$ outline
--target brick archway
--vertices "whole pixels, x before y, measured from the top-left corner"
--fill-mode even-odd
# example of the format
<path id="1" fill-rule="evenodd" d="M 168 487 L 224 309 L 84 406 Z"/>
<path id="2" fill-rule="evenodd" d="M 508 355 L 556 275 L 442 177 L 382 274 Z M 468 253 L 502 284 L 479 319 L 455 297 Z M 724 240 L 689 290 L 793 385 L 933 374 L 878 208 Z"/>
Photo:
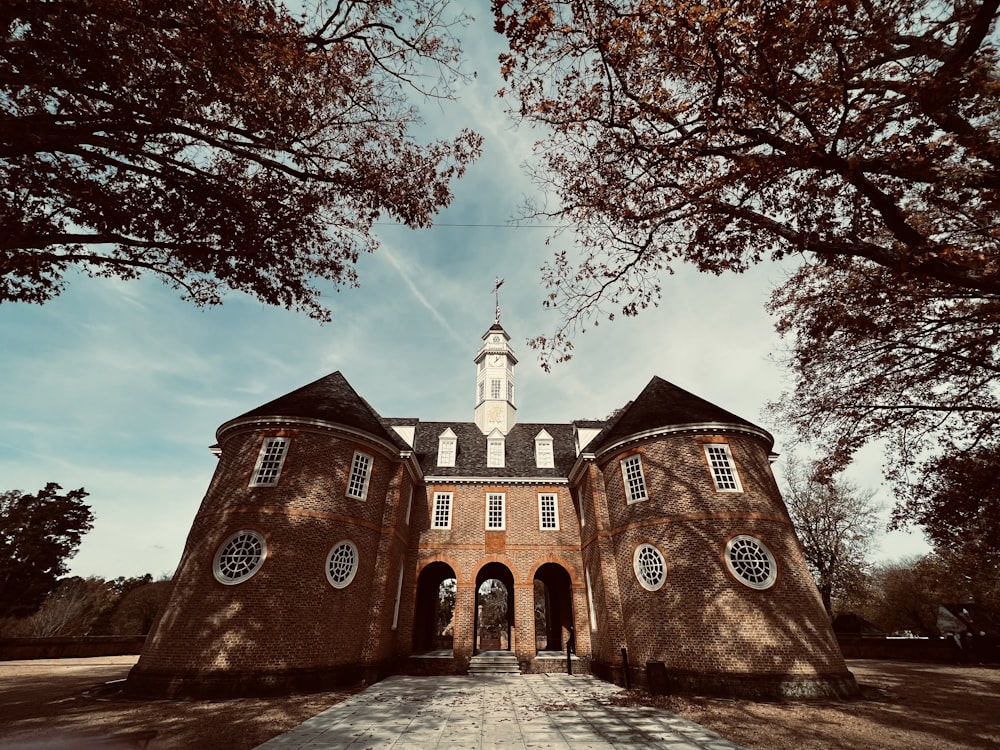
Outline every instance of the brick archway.
<path id="1" fill-rule="evenodd" d="M 454 619 L 442 612 L 442 607 L 446 605 L 447 591 L 443 591 L 442 586 L 449 580 L 457 581 L 456 571 L 448 563 L 434 560 L 421 568 L 418 578 L 413 629 L 413 647 L 415 653 L 454 648 L 454 630 L 449 631 Z M 455 596 L 453 592 L 450 601 L 452 617 L 454 613 Z M 457 586 L 452 586 L 452 592 L 457 591 Z"/>
<path id="2" fill-rule="evenodd" d="M 554 562 L 547 562 L 537 568 L 533 577 L 535 628 L 535 651 L 562 651 L 565 643 L 573 631 L 573 598 L 572 593 L 573 583 L 570 572 L 563 566 Z"/>
<path id="3" fill-rule="evenodd" d="M 482 566 L 477 573 L 475 585 L 474 614 L 474 653 L 490 650 L 511 650 L 511 636 L 515 619 L 514 589 L 515 579 L 511 569 L 504 563 L 493 561 Z"/>

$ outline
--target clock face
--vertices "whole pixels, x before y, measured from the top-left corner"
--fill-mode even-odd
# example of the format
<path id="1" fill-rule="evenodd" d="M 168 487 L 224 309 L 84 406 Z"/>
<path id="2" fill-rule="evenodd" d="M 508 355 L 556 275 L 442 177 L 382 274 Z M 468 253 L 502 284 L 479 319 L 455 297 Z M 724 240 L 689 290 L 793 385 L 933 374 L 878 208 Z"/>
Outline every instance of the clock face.
<path id="1" fill-rule="evenodd" d="M 499 366 L 501 365 L 503 361 L 503 357 L 500 355 L 494 355 L 492 359 L 492 364 L 495 366 Z"/>

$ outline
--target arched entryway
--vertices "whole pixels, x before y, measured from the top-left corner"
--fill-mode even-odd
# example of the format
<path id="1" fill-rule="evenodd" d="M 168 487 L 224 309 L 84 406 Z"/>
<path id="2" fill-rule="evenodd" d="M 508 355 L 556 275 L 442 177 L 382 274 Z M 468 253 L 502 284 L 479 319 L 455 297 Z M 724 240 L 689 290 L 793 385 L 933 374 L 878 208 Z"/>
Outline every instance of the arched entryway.
<path id="1" fill-rule="evenodd" d="M 418 580 L 414 625 L 414 653 L 420 653 L 444 649 L 453 650 L 454 636 L 453 618 L 456 598 L 456 575 L 451 566 L 444 562 L 436 561 L 427 565 L 420 573 Z"/>
<path id="2" fill-rule="evenodd" d="M 535 631 L 535 651 L 562 651 L 573 625 L 571 580 L 567 570 L 557 563 L 545 563 L 538 568 L 533 578 Z"/>
<path id="3" fill-rule="evenodd" d="M 475 652 L 490 650 L 511 650 L 511 635 L 514 623 L 514 580 L 511 571 L 503 563 L 491 562 L 480 569 L 476 581 L 475 622 Z"/>

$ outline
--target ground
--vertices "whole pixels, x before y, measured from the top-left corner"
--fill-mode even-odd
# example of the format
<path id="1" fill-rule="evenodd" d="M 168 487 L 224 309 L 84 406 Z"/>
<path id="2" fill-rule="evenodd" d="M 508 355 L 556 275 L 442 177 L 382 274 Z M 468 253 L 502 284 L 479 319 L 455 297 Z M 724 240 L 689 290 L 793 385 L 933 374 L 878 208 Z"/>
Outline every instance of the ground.
<path id="1" fill-rule="evenodd" d="M 862 747 L 886 750 L 988 748 L 1000 747 L 1000 669 L 883 661 L 851 660 L 849 666 L 863 687 L 864 698 L 855 701 L 814 703 L 778 703 L 671 697 L 653 699 L 635 692 L 621 694 L 618 700 L 629 702 L 653 701 L 700 723 L 746 747 L 773 750 L 844 750 Z M 127 742 L 92 744 L 84 738 L 143 738 L 132 733 L 155 732 L 147 747 L 151 750 L 209 747 L 219 750 L 248 750 L 350 695 L 352 691 L 331 692 L 280 698 L 215 701 L 142 701 L 122 698 L 108 682 L 123 679 L 136 657 L 107 658 L 0 662 L 0 749 L 45 748 L 128 747 Z"/>

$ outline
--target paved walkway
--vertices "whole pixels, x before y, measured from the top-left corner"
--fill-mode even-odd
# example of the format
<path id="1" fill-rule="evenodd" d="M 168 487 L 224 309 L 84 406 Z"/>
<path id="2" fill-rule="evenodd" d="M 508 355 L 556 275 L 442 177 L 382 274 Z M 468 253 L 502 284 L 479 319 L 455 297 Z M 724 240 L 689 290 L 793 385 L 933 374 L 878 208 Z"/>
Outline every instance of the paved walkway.
<path id="1" fill-rule="evenodd" d="M 394 676 L 380 682 L 321 713 L 292 730 L 261 745 L 257 750 L 317 750 L 324 748 L 427 750 L 431 748 L 520 750 L 571 748 L 575 750 L 658 748 L 669 750 L 739 750 L 738 746 L 695 723 L 659 708 L 611 706 L 609 699 L 621 689 L 589 676 L 543 675 L 471 677 L 467 676 L 435 677 Z"/>

